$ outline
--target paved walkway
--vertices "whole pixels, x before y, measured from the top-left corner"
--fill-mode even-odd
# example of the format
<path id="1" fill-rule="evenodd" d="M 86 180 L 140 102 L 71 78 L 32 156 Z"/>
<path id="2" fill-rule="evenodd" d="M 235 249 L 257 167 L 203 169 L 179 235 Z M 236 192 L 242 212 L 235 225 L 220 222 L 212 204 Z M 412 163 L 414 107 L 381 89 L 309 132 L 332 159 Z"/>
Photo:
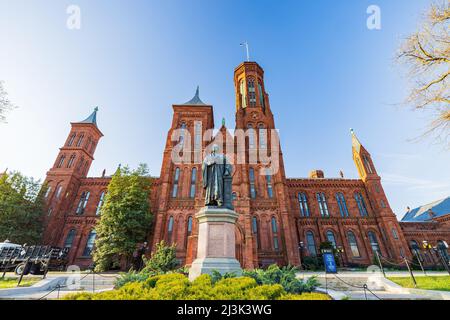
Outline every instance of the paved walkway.
<path id="1" fill-rule="evenodd" d="M 450 299 L 450 292 L 445 292 L 403 288 L 389 280 L 384 278 L 382 273 L 375 270 L 377 272 L 369 272 L 357 271 L 353 272 L 347 271 L 341 272 L 336 275 L 330 274 L 326 274 L 323 272 L 299 272 L 297 277 L 306 279 L 315 275 L 320 284 L 320 291 L 329 293 L 334 299 L 339 300 L 345 299 L 352 300 L 446 300 Z M 410 277 L 409 272 L 397 271 L 392 272 L 386 272 L 386 277 Z M 427 276 L 448 276 L 447 272 L 427 272 Z M 426 276 L 421 272 L 414 272 L 414 277 L 421 277 Z M 366 286 L 366 291 L 363 286 Z"/>
<path id="2" fill-rule="evenodd" d="M 56 299 L 71 293 L 88 292 L 99 292 L 113 289 L 116 280 L 119 274 L 115 273 L 90 274 L 86 273 L 77 274 L 58 272 L 50 272 L 45 279 L 30 287 L 23 287 L 0 290 L 0 299 L 38 300 L 41 299 Z M 17 277 L 11 273 L 6 275 L 6 277 Z M 42 276 L 36 276 L 36 278 L 42 278 Z"/>

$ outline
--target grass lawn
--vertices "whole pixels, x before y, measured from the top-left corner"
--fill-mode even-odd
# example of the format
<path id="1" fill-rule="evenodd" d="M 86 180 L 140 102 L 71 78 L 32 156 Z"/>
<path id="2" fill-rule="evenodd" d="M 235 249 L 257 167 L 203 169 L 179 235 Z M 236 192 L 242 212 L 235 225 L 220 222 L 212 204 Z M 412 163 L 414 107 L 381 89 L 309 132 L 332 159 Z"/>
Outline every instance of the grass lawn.
<path id="1" fill-rule="evenodd" d="M 450 276 L 428 276 L 424 277 L 420 276 L 415 278 L 417 282 L 417 289 L 433 290 L 450 291 Z M 408 288 L 414 288 L 413 280 L 409 277 L 389 277 L 389 281 L 390 280 L 402 286 Z"/>
<path id="2" fill-rule="evenodd" d="M 15 278 L 8 277 L 4 278 L 0 278 L 0 289 L 5 289 L 14 288 L 17 286 L 18 278 Z M 24 277 L 22 280 L 20 287 L 28 287 L 33 285 L 43 279 L 39 278 L 28 278 Z"/>

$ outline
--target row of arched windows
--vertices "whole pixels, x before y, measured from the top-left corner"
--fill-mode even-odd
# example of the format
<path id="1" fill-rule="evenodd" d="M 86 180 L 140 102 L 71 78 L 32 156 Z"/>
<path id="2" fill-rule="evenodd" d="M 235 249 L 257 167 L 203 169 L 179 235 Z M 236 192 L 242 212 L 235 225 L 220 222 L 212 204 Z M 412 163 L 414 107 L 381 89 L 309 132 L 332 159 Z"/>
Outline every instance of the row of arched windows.
<path id="1" fill-rule="evenodd" d="M 321 216 L 324 217 L 328 217 L 330 216 L 327 199 L 326 195 L 322 192 L 316 193 L 316 198 Z M 300 217 L 310 217 L 310 212 L 308 203 L 308 199 L 306 193 L 302 192 L 297 194 L 300 211 Z M 349 217 L 349 213 L 347 205 L 346 200 L 342 192 L 339 192 L 335 194 L 336 201 L 338 205 L 340 215 L 343 217 Z M 365 202 L 364 198 L 360 192 L 355 192 L 354 197 L 356 202 L 361 216 L 364 217 L 368 216 L 368 211 Z"/>
<path id="2" fill-rule="evenodd" d="M 85 211 L 87 205 L 91 194 L 90 193 L 89 191 L 83 191 L 81 195 L 75 213 L 78 215 L 83 215 Z M 102 191 L 99 197 L 99 198 L 96 210 L 96 215 L 100 215 L 101 214 L 101 210 L 103 206 L 105 199 L 106 191 Z"/>
<path id="3" fill-rule="evenodd" d="M 93 254 L 92 253 L 94 247 L 95 241 L 97 234 L 95 230 L 91 230 L 87 237 L 86 243 L 82 254 L 83 257 L 89 257 Z M 70 250 L 73 245 L 74 240 L 76 235 L 76 231 L 75 229 L 71 229 L 68 233 L 65 240 L 64 244 L 64 248 L 68 249 Z"/>
<path id="4" fill-rule="evenodd" d="M 361 256 L 357 239 L 353 231 L 347 231 L 347 240 L 350 250 L 352 257 L 357 258 L 361 257 Z M 307 231 L 305 235 L 306 241 L 306 247 L 308 251 L 311 256 L 316 256 L 318 252 L 314 234 L 313 231 Z M 376 235 L 373 231 L 369 231 L 366 236 L 368 236 L 373 253 L 377 252 L 381 254 L 379 243 Z M 337 247 L 337 243 L 335 235 L 333 231 L 329 230 L 326 233 L 327 241 L 331 243 L 335 249 Z"/>
<path id="5" fill-rule="evenodd" d="M 259 148 L 262 149 L 267 149 L 267 131 L 264 125 L 265 124 L 260 123 L 257 127 L 258 130 L 255 130 L 255 129 L 252 124 L 248 124 L 247 127 L 247 132 L 249 144 L 249 149 L 251 150 L 256 149 L 256 135 L 258 131 L 259 140 Z"/>
<path id="6" fill-rule="evenodd" d="M 67 143 L 67 147 L 72 147 L 76 141 L 75 147 L 81 147 L 83 143 L 85 136 L 85 134 L 84 133 L 80 133 L 77 140 L 77 133 L 72 133 Z M 95 141 L 89 136 L 84 146 L 86 150 L 90 151 L 92 154 L 94 151 L 95 145 Z"/>
<path id="7" fill-rule="evenodd" d="M 280 250 L 280 242 L 279 231 L 277 221 L 275 217 L 272 217 L 270 221 L 270 225 L 272 233 L 272 240 L 273 248 L 276 252 Z M 260 248 L 261 246 L 259 227 L 259 222 L 257 217 L 253 215 L 252 220 L 252 233 L 256 240 L 256 244 L 257 248 Z"/>
<path id="8" fill-rule="evenodd" d="M 195 166 L 191 171 L 190 183 L 189 192 L 189 197 L 193 199 L 194 198 L 195 198 L 196 193 L 197 175 L 198 170 Z M 172 192 L 172 198 L 177 198 L 179 190 L 179 186 L 181 173 L 181 169 L 177 167 L 175 170 L 173 183 Z"/>
<path id="9" fill-rule="evenodd" d="M 168 221 L 167 228 L 167 241 L 170 245 L 171 244 L 174 242 L 173 231 L 174 233 L 174 217 L 172 216 L 170 216 Z M 191 216 L 189 216 L 187 221 L 186 228 L 186 235 L 185 248 L 187 245 L 187 239 L 190 235 L 191 236 L 193 228 L 193 217 Z"/>
<path id="10" fill-rule="evenodd" d="M 257 99 L 255 82 L 255 78 L 249 77 L 247 80 L 247 92 L 245 86 L 245 81 L 246 80 L 242 79 L 239 84 L 240 102 L 241 108 L 247 108 L 247 93 L 248 95 L 248 102 L 250 107 L 256 107 Z M 260 104 L 262 108 L 265 113 L 265 103 L 264 92 L 261 83 L 263 82 L 258 80 L 258 91 L 259 95 L 258 96 Z"/>

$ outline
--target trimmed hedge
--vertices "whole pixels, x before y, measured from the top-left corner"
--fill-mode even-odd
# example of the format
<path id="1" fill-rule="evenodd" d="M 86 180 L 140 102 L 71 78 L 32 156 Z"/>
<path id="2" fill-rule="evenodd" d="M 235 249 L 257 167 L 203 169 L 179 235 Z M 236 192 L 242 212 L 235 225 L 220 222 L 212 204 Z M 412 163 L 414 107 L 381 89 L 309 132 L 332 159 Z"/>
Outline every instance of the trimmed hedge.
<path id="1" fill-rule="evenodd" d="M 131 282 L 126 284 L 120 288 L 115 290 L 95 294 L 89 293 L 70 294 L 64 297 L 65 300 L 330 300 L 330 297 L 324 294 L 316 293 L 307 293 L 300 295 L 287 293 L 280 284 L 270 284 L 258 285 L 255 279 L 248 277 L 230 278 L 222 279 L 213 284 L 211 276 L 204 274 L 191 283 L 185 275 L 175 274 L 158 275 L 151 277 L 143 282 Z"/>

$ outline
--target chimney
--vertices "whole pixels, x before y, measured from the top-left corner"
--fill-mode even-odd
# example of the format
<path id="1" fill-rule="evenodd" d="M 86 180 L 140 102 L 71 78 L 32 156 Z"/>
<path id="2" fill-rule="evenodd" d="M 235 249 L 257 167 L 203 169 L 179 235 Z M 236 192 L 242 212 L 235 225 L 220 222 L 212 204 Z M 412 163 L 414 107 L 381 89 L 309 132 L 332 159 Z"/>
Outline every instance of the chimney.
<path id="1" fill-rule="evenodd" d="M 324 172 L 321 170 L 314 170 L 310 172 L 309 177 L 311 179 L 323 179 L 324 177 Z"/>

